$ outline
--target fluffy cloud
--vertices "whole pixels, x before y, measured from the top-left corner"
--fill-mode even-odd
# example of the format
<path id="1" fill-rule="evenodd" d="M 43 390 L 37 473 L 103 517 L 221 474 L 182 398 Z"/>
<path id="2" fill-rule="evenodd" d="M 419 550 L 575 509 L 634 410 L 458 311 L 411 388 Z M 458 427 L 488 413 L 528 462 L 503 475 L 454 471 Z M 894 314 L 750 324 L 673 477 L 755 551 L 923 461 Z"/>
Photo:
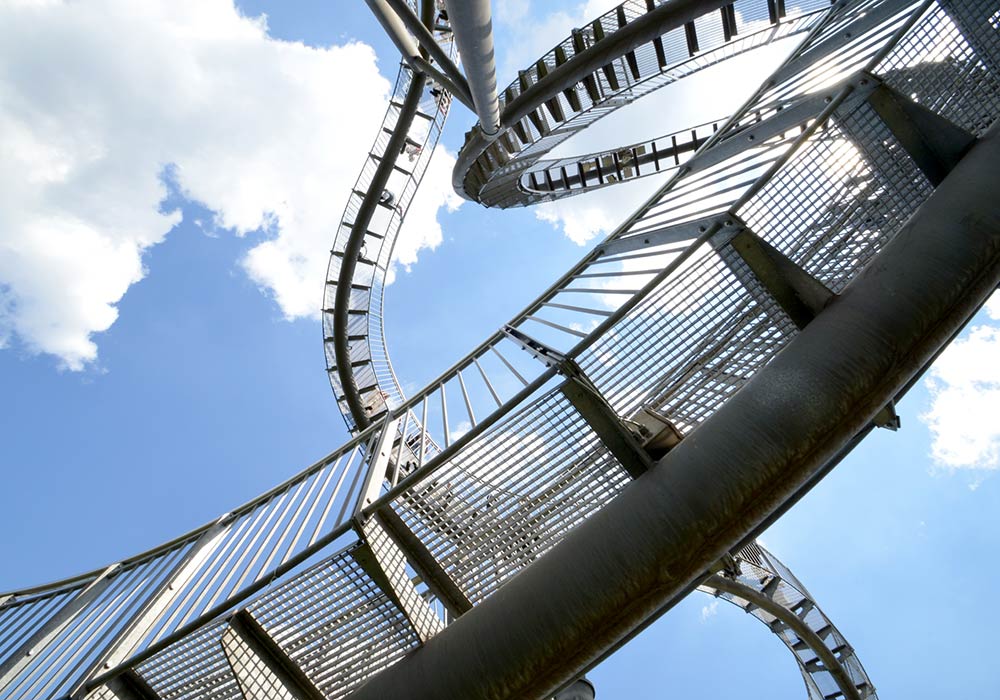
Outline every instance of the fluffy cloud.
<path id="1" fill-rule="evenodd" d="M 931 395 L 930 409 L 920 417 L 928 426 L 932 435 L 932 458 L 937 465 L 952 469 L 963 468 L 996 469 L 1000 466 L 1000 423 L 996 420 L 1000 412 L 1000 365 L 996 362 L 1000 354 L 1000 327 L 989 324 L 973 326 L 967 334 L 950 345 L 935 362 L 925 383 Z M 990 319 L 1000 321 L 1000 294 L 994 294 L 985 308 Z"/>
<path id="2" fill-rule="evenodd" d="M 455 164 L 455 156 L 439 145 L 428 167 L 421 185 L 407 211 L 405 221 L 397 237 L 387 278 L 387 284 L 391 284 L 395 278 L 397 265 L 401 265 L 407 272 L 417 262 L 419 251 L 423 249 L 434 250 L 443 240 L 442 230 L 437 218 L 437 213 L 442 207 L 449 212 L 455 211 L 464 201 L 454 190 L 451 184 L 451 173 Z"/>
<path id="3" fill-rule="evenodd" d="M 56 355 L 67 368 L 80 369 L 97 356 L 93 335 L 109 328 L 117 318 L 116 303 L 145 274 L 143 256 L 180 221 L 180 214 L 160 209 L 168 190 L 165 173 L 183 196 L 214 211 L 214 226 L 242 235 L 264 229 L 266 239 L 250 248 L 242 264 L 253 280 L 273 297 L 288 319 L 317 314 L 329 246 L 349 190 L 382 118 L 390 85 L 378 72 L 371 48 L 358 42 L 320 49 L 269 37 L 265 19 L 244 18 L 229 0 L 88 0 L 70 3 L 39 0 L 21 0 L 0 5 L 0 161 L 0 346 L 16 337 L 27 350 Z M 416 260 L 416 250 L 441 238 L 435 217 L 438 205 L 457 206 L 446 194 L 447 173 L 432 167 L 428 191 L 406 227 L 423 235 L 410 235 L 399 249 L 404 261 Z"/>

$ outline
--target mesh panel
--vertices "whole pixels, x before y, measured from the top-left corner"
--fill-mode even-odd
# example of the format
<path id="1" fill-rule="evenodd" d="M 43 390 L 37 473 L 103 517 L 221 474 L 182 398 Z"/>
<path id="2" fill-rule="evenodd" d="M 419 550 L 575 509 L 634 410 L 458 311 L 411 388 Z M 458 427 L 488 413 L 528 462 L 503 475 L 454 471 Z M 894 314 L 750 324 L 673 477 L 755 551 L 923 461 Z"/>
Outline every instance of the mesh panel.
<path id="1" fill-rule="evenodd" d="M 558 542 L 568 531 L 612 499 L 630 479 L 560 391 L 554 390 L 473 441 L 458 459 L 452 460 L 415 486 L 393 504 L 398 513 L 473 602 L 481 601 L 508 578 Z"/>
<path id="2" fill-rule="evenodd" d="M 209 625 L 169 647 L 138 667 L 137 671 L 162 700 L 242 700 L 239 688 L 223 652 L 220 642 L 226 623 L 221 621 Z"/>
<path id="3" fill-rule="evenodd" d="M 248 608 L 268 634 L 303 671 L 323 694 L 331 700 L 345 696 L 368 677 L 394 663 L 418 645 L 418 640 L 407 620 L 391 601 L 364 572 L 354 558 L 351 547 L 272 592 Z"/>
<path id="4" fill-rule="evenodd" d="M 650 405 L 666 413 L 683 433 L 691 431 L 717 408 L 797 332 L 792 322 L 771 302 L 762 307 L 747 291 L 727 264 L 707 244 L 580 358 L 580 365 L 620 415 L 631 415 L 639 406 Z M 743 265 L 731 259 L 730 265 Z"/>
<path id="5" fill-rule="evenodd" d="M 881 248 L 933 189 L 871 108 L 864 104 L 849 111 L 839 123 L 831 123 L 816 134 L 769 183 L 738 212 L 756 233 L 834 291 L 839 292 Z"/>
<path id="6" fill-rule="evenodd" d="M 240 686 L 244 700 L 296 700 L 295 696 L 279 679 L 261 658 L 256 654 L 242 637 L 234 629 L 228 628 L 222 636 L 221 643 L 232 670 Z"/>
<path id="7" fill-rule="evenodd" d="M 909 32 L 879 66 L 876 72 L 888 83 L 899 91 L 935 111 L 974 134 L 982 136 L 1000 112 L 1000 68 L 1000 32 L 993 20 L 996 16 L 996 3 L 968 0 L 944 3 L 946 8 L 935 6 Z"/>

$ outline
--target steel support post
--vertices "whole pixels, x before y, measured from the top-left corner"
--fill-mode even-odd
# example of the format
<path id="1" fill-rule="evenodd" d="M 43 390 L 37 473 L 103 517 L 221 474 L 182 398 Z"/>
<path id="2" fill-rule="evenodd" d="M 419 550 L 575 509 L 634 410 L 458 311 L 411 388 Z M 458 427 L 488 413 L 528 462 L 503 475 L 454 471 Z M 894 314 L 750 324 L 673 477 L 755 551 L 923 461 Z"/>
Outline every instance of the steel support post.
<path id="1" fill-rule="evenodd" d="M 384 529 L 407 555 L 413 567 L 445 607 L 452 618 L 456 618 L 472 609 L 473 604 L 424 544 L 412 531 L 390 505 L 378 510 L 376 516 Z"/>
<path id="2" fill-rule="evenodd" d="M 490 0 L 446 0 L 449 21 L 471 91 L 476 114 L 479 118 L 482 131 L 487 135 L 497 134 L 499 126 L 499 104 L 498 100 Z"/>
<path id="3" fill-rule="evenodd" d="M 229 627 L 223 635 L 222 646 L 228 661 L 239 684 L 245 700 L 269 700 L 276 697 L 289 697 L 295 700 L 325 700 L 325 696 L 319 691 L 302 670 L 284 651 L 246 610 L 240 610 L 229 621 Z"/>
<path id="4" fill-rule="evenodd" d="M 742 284 L 756 297 L 762 290 L 769 299 L 757 300 L 766 306 L 768 300 L 773 300 L 800 330 L 804 328 L 835 298 L 835 294 L 779 251 L 758 236 L 735 217 L 727 217 L 736 225 L 726 226 L 711 239 L 719 254 Z M 736 255 L 747 267 L 742 268 L 732 259 Z"/>
<path id="5" fill-rule="evenodd" d="M 580 374 L 570 378 L 559 387 L 562 392 L 616 459 L 632 478 L 638 478 L 652 466 L 650 457 L 624 425 L 621 420 L 596 388 Z"/>
<path id="6" fill-rule="evenodd" d="M 0 666 L 0 691 L 9 685 L 31 661 L 35 652 L 52 642 L 84 609 L 104 592 L 114 573 L 120 568 L 117 563 L 106 569 L 70 600 L 16 650 L 12 651 Z"/>
<path id="7" fill-rule="evenodd" d="M 129 622 L 125 624 L 102 651 L 88 670 L 80 676 L 70 695 L 76 697 L 88 680 L 101 671 L 117 666 L 128 658 L 140 644 L 150 629 L 166 612 L 192 579 L 201 569 L 205 561 L 224 537 L 228 529 L 224 516 L 198 538 Z"/>
<path id="8" fill-rule="evenodd" d="M 924 368 L 997 287 L 1000 272 L 1000 135 L 996 128 L 980 140 L 867 267 L 755 377 L 644 475 L 624 488 L 620 495 L 489 597 L 405 659 L 377 675 L 350 696 L 354 700 L 395 697 L 423 700 L 442 697 L 543 698 L 575 679 L 695 588 L 721 557 L 758 532 L 772 514 L 802 496 L 805 489 L 886 404 Z"/>
<path id="9" fill-rule="evenodd" d="M 448 72 L 446 66 L 442 64 L 442 70 L 435 68 L 421 53 L 417 44 L 407 30 L 403 19 L 399 17 L 386 0 L 365 0 L 376 17 L 405 60 L 414 71 L 425 74 L 438 82 L 461 102 L 473 110 L 473 106 L 467 83 L 459 72 L 458 76 L 462 82 L 456 82 Z M 445 56 L 448 65 L 454 67 L 450 60 Z M 436 46 L 432 38 L 430 43 Z"/>
<path id="10" fill-rule="evenodd" d="M 976 140 L 974 136 L 945 118 L 885 85 L 881 85 L 868 96 L 868 102 L 932 184 L 936 186 L 945 178 Z"/>

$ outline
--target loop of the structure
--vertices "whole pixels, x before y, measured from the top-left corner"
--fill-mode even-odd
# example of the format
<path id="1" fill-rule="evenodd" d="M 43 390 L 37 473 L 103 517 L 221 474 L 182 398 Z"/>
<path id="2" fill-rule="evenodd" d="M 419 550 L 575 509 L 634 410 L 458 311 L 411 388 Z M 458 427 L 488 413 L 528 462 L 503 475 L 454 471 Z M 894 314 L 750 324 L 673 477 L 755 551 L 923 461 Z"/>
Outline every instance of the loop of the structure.
<path id="1" fill-rule="evenodd" d="M 386 115 L 348 201 L 331 249 L 323 308 L 323 325 L 328 374 L 342 413 L 353 433 L 366 427 L 389 407 L 401 404 L 404 398 L 388 357 L 382 319 L 384 288 L 395 244 L 406 213 L 432 157 L 451 104 L 450 95 L 441 86 L 431 82 L 405 64 L 401 66 Z M 433 2 L 422 4 L 423 19 L 438 40 L 450 47 L 448 24 L 435 17 Z"/>
<path id="2" fill-rule="evenodd" d="M 774 555 L 757 542 L 740 549 L 733 557 L 727 570 L 711 576 L 698 589 L 727 601 L 763 622 L 794 655 L 807 689 L 809 700 L 824 700 L 839 698 L 846 700 L 864 700 L 877 697 L 871 681 L 853 649 L 800 582 Z"/>
<path id="3" fill-rule="evenodd" d="M 773 0 L 745 0 L 741 2 L 683 0 L 660 3 L 649 0 L 628 0 L 581 28 L 525 70 L 501 94 L 500 131 L 487 137 L 478 127 L 468 133 L 452 179 L 457 191 L 470 199 L 494 207 L 521 206 L 573 195 L 631 179 L 667 172 L 680 166 L 683 157 L 693 153 L 711 132 L 702 127 L 691 127 L 640 143 L 555 160 L 542 158 L 554 147 L 608 115 L 659 88 L 751 50 L 812 29 L 830 6 L 829 0 L 809 0 L 789 6 Z"/>

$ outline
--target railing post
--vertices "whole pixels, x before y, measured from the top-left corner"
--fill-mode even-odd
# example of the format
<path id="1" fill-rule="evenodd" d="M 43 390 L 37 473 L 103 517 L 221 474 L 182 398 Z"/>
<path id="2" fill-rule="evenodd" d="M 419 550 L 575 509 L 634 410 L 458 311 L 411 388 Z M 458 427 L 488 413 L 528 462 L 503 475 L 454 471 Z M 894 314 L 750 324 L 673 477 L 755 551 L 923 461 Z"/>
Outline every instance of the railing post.
<path id="1" fill-rule="evenodd" d="M 114 574 L 120 568 L 117 563 L 108 567 L 61 608 L 39 629 L 5 660 L 0 665 L 0 691 L 12 682 L 31 661 L 36 651 L 43 648 L 59 635 L 84 609 L 104 592 Z"/>
<path id="2" fill-rule="evenodd" d="M 70 694 L 75 697 L 80 694 L 86 682 L 99 672 L 117 666 L 127 659 L 142 642 L 149 630 L 169 608 L 190 581 L 201 569 L 204 563 L 229 530 L 227 513 L 201 535 L 148 598 L 144 604 L 105 647 L 85 674 L 80 677 Z"/>

